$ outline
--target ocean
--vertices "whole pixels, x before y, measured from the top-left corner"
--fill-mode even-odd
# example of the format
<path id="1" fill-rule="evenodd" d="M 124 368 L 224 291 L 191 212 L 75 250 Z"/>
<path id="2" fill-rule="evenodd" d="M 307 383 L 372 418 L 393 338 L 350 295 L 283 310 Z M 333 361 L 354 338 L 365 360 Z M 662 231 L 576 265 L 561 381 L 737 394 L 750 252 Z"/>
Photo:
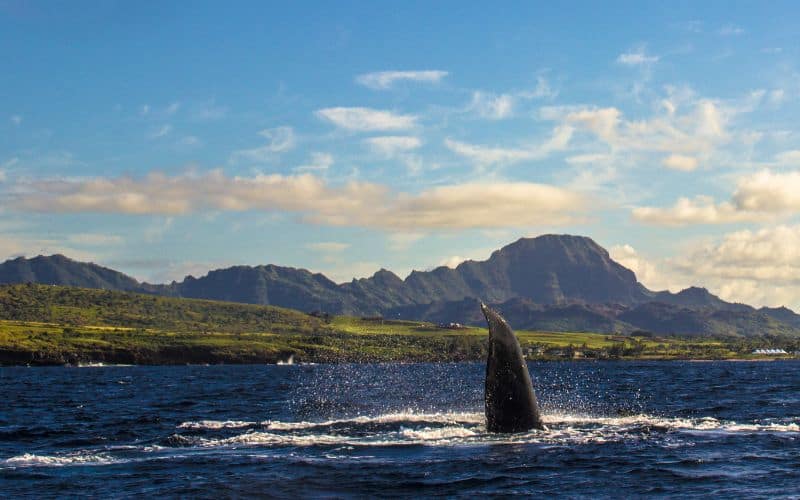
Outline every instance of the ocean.
<path id="1" fill-rule="evenodd" d="M 236 497 L 251 496 L 308 497 L 538 495 L 566 497 L 798 497 L 800 491 L 800 361 L 767 362 L 546 362 L 529 364 L 548 429 L 518 434 L 492 434 L 485 432 L 483 409 L 484 363 L 146 367 L 140 366 L 0 368 L 0 497 Z"/>

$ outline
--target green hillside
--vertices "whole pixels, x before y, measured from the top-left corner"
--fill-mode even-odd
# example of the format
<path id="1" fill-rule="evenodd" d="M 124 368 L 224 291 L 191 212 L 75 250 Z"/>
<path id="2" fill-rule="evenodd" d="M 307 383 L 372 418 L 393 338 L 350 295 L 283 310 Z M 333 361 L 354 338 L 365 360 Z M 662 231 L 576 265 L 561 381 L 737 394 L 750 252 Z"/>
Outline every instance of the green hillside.
<path id="1" fill-rule="evenodd" d="M 487 332 L 484 328 L 443 329 L 429 323 L 346 317 L 316 317 L 302 312 L 274 307 L 191 299 L 185 299 L 91 289 L 28 284 L 0 286 L 0 364 L 72 364 L 94 362 L 150 364 L 218 363 L 273 363 L 293 356 L 295 361 L 322 362 L 423 361 L 484 360 Z M 531 357 L 545 359 L 584 358 L 719 358 L 744 357 L 756 347 L 782 346 L 792 349 L 796 340 L 785 338 L 740 340 L 735 343 L 712 339 L 634 338 L 592 333 L 566 333 L 518 331 L 520 342 Z"/>

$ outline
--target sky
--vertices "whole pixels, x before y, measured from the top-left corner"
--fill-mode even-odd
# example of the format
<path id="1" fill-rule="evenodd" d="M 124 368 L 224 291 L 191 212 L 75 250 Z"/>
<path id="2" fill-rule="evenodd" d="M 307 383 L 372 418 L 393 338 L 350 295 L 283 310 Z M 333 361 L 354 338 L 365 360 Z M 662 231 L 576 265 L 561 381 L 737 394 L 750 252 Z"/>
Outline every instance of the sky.
<path id="1" fill-rule="evenodd" d="M 118 269 L 144 281 L 166 282 L 236 264 L 274 264 L 305 268 L 342 282 L 387 268 L 401 275 L 469 259 L 486 260 L 493 250 L 519 239 L 553 232 L 591 236 L 651 289 L 676 291 L 690 285 L 704 286 L 727 300 L 800 309 L 800 7 L 794 2 L 478 2 L 116 2 L 0 0 L 0 259 L 58 253 Z"/>

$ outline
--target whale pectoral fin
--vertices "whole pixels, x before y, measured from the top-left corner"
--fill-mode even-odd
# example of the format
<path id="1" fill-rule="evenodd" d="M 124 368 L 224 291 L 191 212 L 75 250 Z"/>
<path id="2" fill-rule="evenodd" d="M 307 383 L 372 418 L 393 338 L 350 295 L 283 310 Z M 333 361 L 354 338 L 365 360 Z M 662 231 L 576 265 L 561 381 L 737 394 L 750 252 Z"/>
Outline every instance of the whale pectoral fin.
<path id="1" fill-rule="evenodd" d="M 491 432 L 523 432 L 532 429 L 545 429 L 541 416 L 528 369 L 518 340 L 508 324 L 496 311 L 481 303 L 481 308 L 489 327 L 489 344 L 485 388 L 485 410 L 487 421 L 487 429 Z"/>

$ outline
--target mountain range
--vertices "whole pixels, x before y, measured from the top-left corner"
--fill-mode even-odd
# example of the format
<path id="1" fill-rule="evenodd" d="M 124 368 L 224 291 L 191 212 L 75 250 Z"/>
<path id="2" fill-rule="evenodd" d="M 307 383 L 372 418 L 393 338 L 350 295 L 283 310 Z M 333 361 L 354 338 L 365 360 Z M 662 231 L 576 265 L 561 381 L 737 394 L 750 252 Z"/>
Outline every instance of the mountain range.
<path id="1" fill-rule="evenodd" d="M 748 305 L 726 302 L 703 288 L 692 287 L 677 293 L 649 290 L 637 280 L 633 272 L 613 260 L 605 249 L 588 237 L 565 235 L 545 235 L 534 238 L 523 238 L 496 251 L 485 261 L 468 260 L 453 268 L 441 266 L 429 271 L 414 271 L 404 279 L 383 268 L 370 277 L 338 284 L 321 274 L 302 269 L 272 265 L 238 266 L 215 270 L 200 278 L 188 276 L 182 281 L 165 284 L 144 283 L 117 271 L 91 263 L 78 262 L 61 255 L 16 258 L 0 264 L 0 284 L 29 282 L 144 293 L 175 297 L 200 298 L 236 302 L 273 305 L 301 310 L 363 316 L 377 316 L 438 322 L 482 323 L 478 301 L 490 303 L 499 309 L 514 327 L 555 331 L 581 331 L 627 334 L 639 329 L 663 335 L 720 336 L 800 335 L 800 316 L 785 307 L 756 309 Z"/>

